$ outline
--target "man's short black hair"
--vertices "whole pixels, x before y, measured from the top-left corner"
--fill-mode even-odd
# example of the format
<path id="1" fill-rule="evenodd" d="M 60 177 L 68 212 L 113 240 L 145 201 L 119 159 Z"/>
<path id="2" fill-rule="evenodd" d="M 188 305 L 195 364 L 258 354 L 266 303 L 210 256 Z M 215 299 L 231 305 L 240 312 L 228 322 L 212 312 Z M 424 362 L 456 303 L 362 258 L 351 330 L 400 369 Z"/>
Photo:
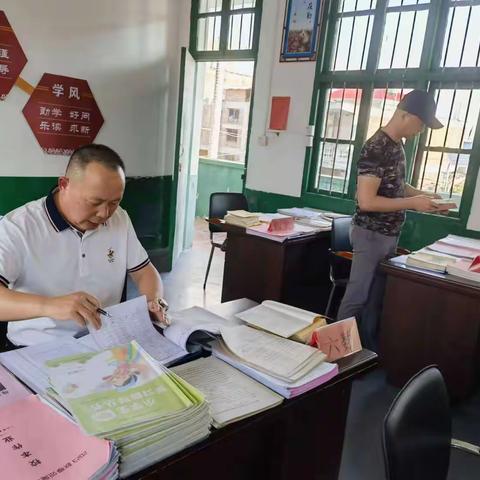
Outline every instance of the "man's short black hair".
<path id="1" fill-rule="evenodd" d="M 105 145 L 97 144 L 87 144 L 76 149 L 72 154 L 69 160 L 66 171 L 68 172 L 72 169 L 76 169 L 77 168 L 83 172 L 89 163 L 96 162 L 111 170 L 118 170 L 119 168 L 125 173 L 125 166 L 123 161 L 115 151 Z"/>

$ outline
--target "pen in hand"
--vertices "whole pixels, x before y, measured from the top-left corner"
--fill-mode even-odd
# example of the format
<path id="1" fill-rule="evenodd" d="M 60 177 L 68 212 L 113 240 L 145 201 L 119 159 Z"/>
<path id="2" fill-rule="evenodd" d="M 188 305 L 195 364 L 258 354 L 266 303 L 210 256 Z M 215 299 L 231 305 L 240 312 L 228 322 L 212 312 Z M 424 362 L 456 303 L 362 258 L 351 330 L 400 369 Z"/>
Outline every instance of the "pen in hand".
<path id="1" fill-rule="evenodd" d="M 96 311 L 102 315 L 104 315 L 104 316 L 112 318 L 112 315 L 108 312 L 100 308 L 97 308 Z"/>

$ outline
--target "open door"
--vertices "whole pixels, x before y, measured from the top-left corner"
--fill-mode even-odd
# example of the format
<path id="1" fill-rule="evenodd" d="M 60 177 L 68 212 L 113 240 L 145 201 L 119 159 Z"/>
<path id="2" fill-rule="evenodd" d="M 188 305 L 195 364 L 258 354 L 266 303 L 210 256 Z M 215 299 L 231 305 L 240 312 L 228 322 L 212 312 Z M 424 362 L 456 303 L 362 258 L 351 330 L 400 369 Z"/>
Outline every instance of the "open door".
<path id="1" fill-rule="evenodd" d="M 195 89 L 196 85 L 196 62 L 184 46 L 181 50 L 181 60 L 178 109 L 177 116 L 177 123 L 174 174 L 173 173 L 172 209 L 171 222 L 174 226 L 174 231 L 170 231 L 170 237 L 173 241 L 172 259 L 172 265 L 184 249 L 188 247 L 189 234 L 187 225 L 193 225 L 193 217 L 190 223 L 188 216 L 192 209 L 187 207 L 189 201 L 195 202 L 195 198 L 192 199 L 191 189 L 196 189 L 196 184 L 192 186 L 190 180 L 191 160 L 193 151 L 194 135 Z"/>

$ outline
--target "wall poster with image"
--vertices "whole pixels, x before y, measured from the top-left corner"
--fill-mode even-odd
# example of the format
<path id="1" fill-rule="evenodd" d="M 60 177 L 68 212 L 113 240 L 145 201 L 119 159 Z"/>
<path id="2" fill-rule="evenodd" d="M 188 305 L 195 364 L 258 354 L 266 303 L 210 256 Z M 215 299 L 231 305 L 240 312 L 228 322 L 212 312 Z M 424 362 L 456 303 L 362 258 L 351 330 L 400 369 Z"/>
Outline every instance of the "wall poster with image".
<path id="1" fill-rule="evenodd" d="M 286 4 L 280 60 L 281 62 L 294 61 L 316 61 L 318 39 L 320 10 L 324 2 L 323 0 L 287 0 Z"/>

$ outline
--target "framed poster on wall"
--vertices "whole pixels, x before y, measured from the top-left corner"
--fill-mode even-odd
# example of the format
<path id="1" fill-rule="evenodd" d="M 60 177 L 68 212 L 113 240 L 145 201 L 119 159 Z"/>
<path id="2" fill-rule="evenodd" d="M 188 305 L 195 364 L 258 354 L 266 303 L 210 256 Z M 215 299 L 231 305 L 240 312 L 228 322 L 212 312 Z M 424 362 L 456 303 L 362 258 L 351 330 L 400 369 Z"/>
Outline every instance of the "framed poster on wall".
<path id="1" fill-rule="evenodd" d="M 292 61 L 312 61 L 316 60 L 319 28 L 319 13 L 324 0 L 286 0 L 286 6 L 280 60 L 281 62 Z"/>

